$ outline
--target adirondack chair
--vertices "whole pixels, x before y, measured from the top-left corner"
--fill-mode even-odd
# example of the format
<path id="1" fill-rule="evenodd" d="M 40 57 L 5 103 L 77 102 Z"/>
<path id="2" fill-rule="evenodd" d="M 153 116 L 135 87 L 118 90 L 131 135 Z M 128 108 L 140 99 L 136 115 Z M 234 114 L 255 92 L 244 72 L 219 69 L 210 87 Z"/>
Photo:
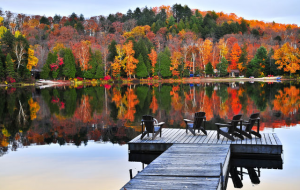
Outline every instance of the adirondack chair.
<path id="1" fill-rule="evenodd" d="M 261 114 L 259 113 L 254 113 L 250 115 L 249 121 L 243 121 L 241 127 L 237 127 L 236 130 L 241 134 L 251 139 L 252 139 L 251 133 L 252 134 L 260 138 L 261 138 L 261 134 L 259 134 L 260 120 L 259 115 Z M 257 124 L 257 131 L 252 130 L 252 129 L 256 122 Z"/>
<path id="2" fill-rule="evenodd" d="M 205 129 L 206 118 L 205 113 L 206 112 L 196 112 L 194 116 L 194 121 L 188 119 L 184 119 L 184 120 L 186 124 L 186 133 L 188 133 L 188 129 L 195 137 L 196 134 L 195 132 L 198 128 L 198 132 L 199 134 L 200 130 L 206 135 L 207 135 L 207 133 Z M 203 122 L 203 127 L 202 125 Z"/>
<path id="3" fill-rule="evenodd" d="M 157 135 L 160 134 L 160 138 L 161 136 L 162 131 L 162 127 L 164 123 L 165 122 L 162 122 L 158 123 L 157 120 L 150 115 L 146 115 L 142 116 L 142 131 L 141 140 L 147 134 L 149 137 L 149 133 L 152 133 L 152 140 L 154 140 Z M 145 127 L 145 132 L 144 130 Z"/>
<path id="4" fill-rule="evenodd" d="M 243 136 L 236 131 L 238 124 L 240 123 L 241 126 L 241 119 L 242 115 L 240 114 L 233 116 L 233 119 L 229 122 L 225 124 L 221 123 L 215 123 L 215 124 L 217 127 L 217 136 L 218 140 L 220 138 L 220 134 L 233 141 L 235 141 L 234 136 L 238 137 L 243 140 L 244 138 Z"/>

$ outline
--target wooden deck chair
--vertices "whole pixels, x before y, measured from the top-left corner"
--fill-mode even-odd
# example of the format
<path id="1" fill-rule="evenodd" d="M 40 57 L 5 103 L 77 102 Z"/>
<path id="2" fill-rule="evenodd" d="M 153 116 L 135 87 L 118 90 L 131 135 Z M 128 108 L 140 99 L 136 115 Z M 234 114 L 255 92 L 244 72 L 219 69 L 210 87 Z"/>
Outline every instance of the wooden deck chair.
<path id="1" fill-rule="evenodd" d="M 196 112 L 194 116 L 194 121 L 188 119 L 184 119 L 184 120 L 186 124 L 186 133 L 188 133 L 188 129 L 195 137 L 196 134 L 195 132 L 198 128 L 198 132 L 199 134 L 200 130 L 206 135 L 207 135 L 207 133 L 205 129 L 206 118 L 205 113 L 206 112 Z M 203 123 L 203 127 L 202 125 Z"/>
<path id="2" fill-rule="evenodd" d="M 157 120 L 150 115 L 146 115 L 142 116 L 142 132 L 141 139 L 147 134 L 149 137 L 149 133 L 152 133 L 152 140 L 154 140 L 156 136 L 160 133 L 160 138 L 161 136 L 162 131 L 162 127 L 164 123 L 165 122 L 162 122 L 158 123 Z M 144 128 L 145 126 L 145 130 L 144 132 Z"/>
<path id="3" fill-rule="evenodd" d="M 260 119 L 259 117 L 260 113 L 254 113 L 250 115 L 249 121 L 243 121 L 242 127 L 237 127 L 237 131 L 241 134 L 251 139 L 252 139 L 251 133 L 252 134 L 260 138 L 261 138 L 261 134 L 259 134 Z M 257 131 L 252 130 L 252 129 L 256 122 L 257 124 Z"/>
<path id="4" fill-rule="evenodd" d="M 219 123 L 215 123 L 215 124 L 217 127 L 217 136 L 218 140 L 220 138 L 220 134 L 233 141 L 235 141 L 234 136 L 238 137 L 243 140 L 244 138 L 243 136 L 236 131 L 238 124 L 240 123 L 241 126 L 241 119 L 242 115 L 240 114 L 233 116 L 233 118 L 230 123 L 225 124 Z"/>

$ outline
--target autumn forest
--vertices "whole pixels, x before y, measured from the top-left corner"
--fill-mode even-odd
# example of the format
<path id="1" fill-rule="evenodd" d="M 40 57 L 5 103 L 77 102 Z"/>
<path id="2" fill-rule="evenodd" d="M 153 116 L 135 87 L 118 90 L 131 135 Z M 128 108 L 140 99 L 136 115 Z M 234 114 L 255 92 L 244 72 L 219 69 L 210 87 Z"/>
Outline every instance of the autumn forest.
<path id="1" fill-rule="evenodd" d="M 41 15 L 26 15 L 21 13 L 15 14 L 8 10 L 4 12 L 0 8 L 0 77 L 2 81 L 12 82 L 30 80 L 31 76 L 30 70 L 40 71 L 40 78 L 47 79 L 65 79 L 84 78 L 88 79 L 153 78 L 179 78 L 193 76 L 227 76 L 230 71 L 238 71 L 239 75 L 261 77 L 272 75 L 282 75 L 298 77 L 300 72 L 300 29 L 297 25 L 291 24 L 270 23 L 256 20 L 248 20 L 232 13 L 228 14 L 223 12 L 205 11 L 190 8 L 186 5 L 176 4 L 172 6 L 147 7 L 128 10 L 126 14 L 119 13 L 96 16 L 89 18 L 73 13 L 69 16 L 54 15 L 52 18 Z"/>

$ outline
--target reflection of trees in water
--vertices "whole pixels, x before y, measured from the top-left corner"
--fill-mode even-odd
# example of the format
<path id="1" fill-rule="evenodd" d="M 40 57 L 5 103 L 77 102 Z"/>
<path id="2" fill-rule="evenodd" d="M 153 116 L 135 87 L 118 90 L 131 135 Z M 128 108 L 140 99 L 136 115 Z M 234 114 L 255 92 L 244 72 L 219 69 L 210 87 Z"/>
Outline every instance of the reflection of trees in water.
<path id="1" fill-rule="evenodd" d="M 1 147 L 9 146 L 9 150 L 15 150 L 21 145 L 26 146 L 32 143 L 41 144 L 57 143 L 61 145 L 71 143 L 78 145 L 82 142 L 87 143 L 88 140 L 105 141 L 122 144 L 133 138 L 141 131 L 140 122 L 143 115 L 149 114 L 166 123 L 165 127 L 184 127 L 183 118 L 191 118 L 194 113 L 200 111 L 206 111 L 208 129 L 215 129 L 214 123 L 229 118 L 238 113 L 242 113 L 245 119 L 253 112 L 261 111 L 261 130 L 265 127 L 281 127 L 285 125 L 293 125 L 299 122 L 297 116 L 300 103 L 298 86 L 287 84 L 249 83 L 244 84 L 210 83 L 203 83 L 199 84 L 166 84 L 121 86 L 116 85 L 109 89 L 100 86 L 96 87 L 87 87 L 79 89 L 69 88 L 58 88 L 38 90 L 35 94 L 33 89 L 17 89 L 13 91 L 0 90 L 1 97 L 0 102 L 0 133 Z M 16 141 L 17 136 L 21 137 Z"/>

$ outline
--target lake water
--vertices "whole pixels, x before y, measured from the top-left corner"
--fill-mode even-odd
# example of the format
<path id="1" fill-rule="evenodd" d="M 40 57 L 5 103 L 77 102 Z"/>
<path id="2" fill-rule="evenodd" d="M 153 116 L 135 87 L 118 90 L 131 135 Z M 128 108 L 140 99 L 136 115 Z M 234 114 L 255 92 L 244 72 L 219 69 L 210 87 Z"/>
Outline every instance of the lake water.
<path id="1" fill-rule="evenodd" d="M 0 189 L 31 189 L 120 189 L 129 179 L 129 169 L 133 170 L 133 175 L 142 170 L 142 164 L 138 162 L 128 162 L 128 149 L 127 142 L 141 133 L 140 120 L 142 115 L 151 114 L 160 121 L 166 122 L 165 128 L 185 128 L 183 118 L 192 118 L 193 113 L 205 110 L 207 119 L 207 128 L 213 130 L 216 122 L 225 122 L 236 114 L 242 113 L 245 120 L 253 112 L 261 112 L 261 132 L 276 132 L 283 144 L 283 169 L 271 169 L 261 168 L 259 174 L 260 184 L 253 184 L 247 174 L 243 174 L 243 189 L 299 189 L 300 185 L 299 178 L 300 163 L 298 159 L 300 143 L 298 139 L 300 135 L 299 115 L 300 97 L 300 85 L 296 83 L 253 83 L 175 84 L 156 84 L 123 86 L 119 85 L 64 87 L 59 87 L 47 89 L 23 88 L 0 88 Z M 228 179 L 227 189 L 235 189 L 231 179 Z M 246 169 L 242 170 L 247 173 Z"/>

